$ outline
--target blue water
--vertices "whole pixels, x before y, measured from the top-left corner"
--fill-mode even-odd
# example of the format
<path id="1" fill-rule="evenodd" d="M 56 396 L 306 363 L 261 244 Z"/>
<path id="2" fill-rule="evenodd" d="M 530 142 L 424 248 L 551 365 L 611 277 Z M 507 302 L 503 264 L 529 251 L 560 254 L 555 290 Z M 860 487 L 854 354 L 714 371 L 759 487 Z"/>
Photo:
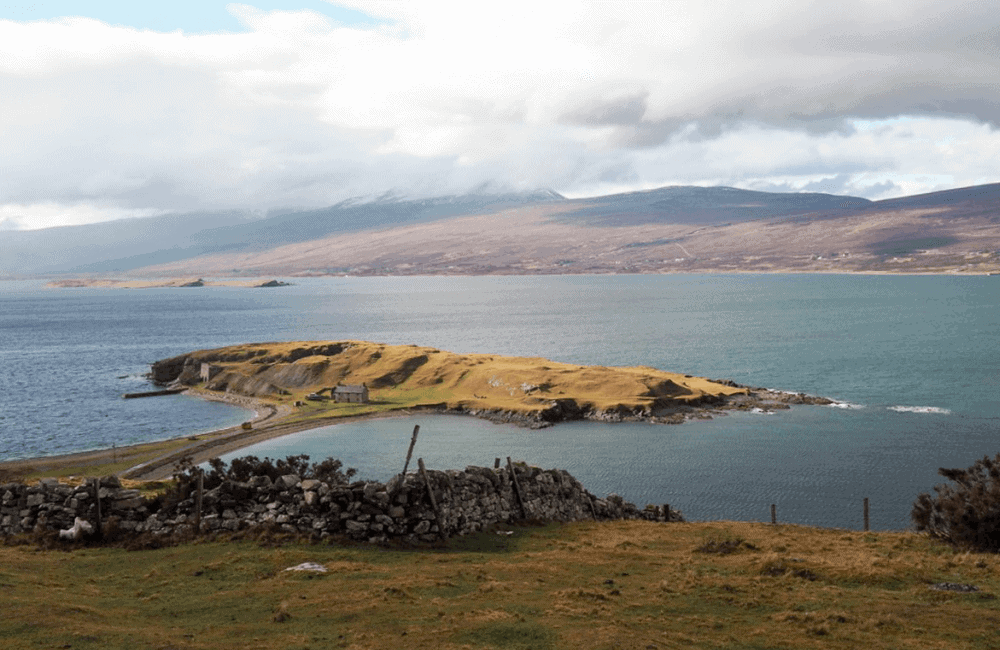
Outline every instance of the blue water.
<path id="1" fill-rule="evenodd" d="M 252 341 L 358 339 L 426 345 L 454 351 L 541 356 L 560 361 L 604 365 L 643 365 L 836 398 L 857 408 L 801 407 L 774 415 L 740 414 L 677 426 L 566 424 L 542 431 L 528 431 L 460 418 L 374 421 L 319 430 L 276 441 L 260 455 L 335 455 L 375 479 L 398 472 L 414 422 L 423 428 L 417 451 L 433 467 L 461 467 L 511 455 L 539 465 L 568 468 L 598 495 L 614 492 L 639 503 L 670 503 L 694 519 L 751 519 L 768 517 L 769 503 L 777 503 L 779 519 L 798 523 L 858 528 L 863 497 L 871 497 L 873 528 L 904 528 L 914 496 L 940 482 L 937 467 L 965 467 L 981 456 L 1000 453 L 1000 410 L 996 399 L 1000 364 L 1000 281 L 990 277 L 786 275 L 705 275 L 436 278 L 295 278 L 295 286 L 272 290 L 218 287 L 140 290 L 48 290 L 36 282 L 0 282 L 0 458 L 17 458 L 157 439 L 235 424 L 247 414 L 227 406 L 181 397 L 122 401 L 119 394 L 144 388 L 143 374 L 153 360 L 193 350 Z"/>

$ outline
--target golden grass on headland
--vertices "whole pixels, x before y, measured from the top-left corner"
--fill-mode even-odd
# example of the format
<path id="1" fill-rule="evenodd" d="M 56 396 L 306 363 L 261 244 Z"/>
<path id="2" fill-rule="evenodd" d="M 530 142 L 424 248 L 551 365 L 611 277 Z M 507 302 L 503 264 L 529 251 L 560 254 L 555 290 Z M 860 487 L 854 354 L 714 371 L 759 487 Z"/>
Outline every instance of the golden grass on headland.
<path id="1" fill-rule="evenodd" d="M 501 648 L 569 649 L 750 648 L 920 649 L 995 648 L 1000 619 L 995 598 L 1000 588 L 996 555 L 957 552 L 916 533 L 873 533 L 741 522 L 661 523 L 627 521 L 504 527 L 510 536 L 489 531 L 454 540 L 436 548 L 401 550 L 353 545 L 282 541 L 272 536 L 241 541 L 209 541 L 134 553 L 115 548 L 80 548 L 72 552 L 39 550 L 31 546 L 0 548 L 0 582 L 4 593 L 0 646 L 13 650 L 38 647 L 253 649 L 288 648 L 420 649 Z M 979 591 L 961 593 L 931 589 L 935 583 L 973 584 Z M 327 573 L 285 571 L 307 561 L 325 566 Z"/>
<path id="2" fill-rule="evenodd" d="M 209 399 L 225 400 L 256 409 L 258 415 L 248 431 L 240 426 L 197 436 L 197 440 L 184 439 L 62 457 L 0 463 L 0 470 L 17 471 L 30 477 L 95 473 L 109 470 L 134 478 L 159 479 L 168 477 L 178 459 L 189 454 L 198 463 L 266 439 L 359 417 L 381 417 L 428 410 L 471 415 L 537 427 L 569 419 L 632 420 L 673 423 L 716 414 L 727 408 L 788 408 L 784 402 L 804 399 L 646 367 L 600 367 L 561 363 L 535 357 L 508 357 L 486 354 L 459 354 L 413 345 L 391 345 L 360 341 L 257 343 L 193 352 L 153 364 L 153 375 L 160 383 L 178 382 L 191 387 L 190 394 Z M 372 398 L 368 404 L 339 404 L 329 399 L 310 399 L 311 394 L 340 384 L 367 384 Z M 210 381 L 203 383 L 198 375 L 203 362 L 220 368 Z"/>
<path id="3" fill-rule="evenodd" d="M 161 379 L 179 376 L 187 359 L 198 367 L 204 362 L 217 366 L 222 372 L 204 386 L 209 389 L 285 402 L 303 401 L 308 394 L 340 384 L 366 384 L 373 395 L 370 404 L 360 408 L 361 413 L 433 405 L 464 411 L 499 410 L 531 416 L 547 411 L 555 403 L 574 403 L 576 407 L 592 413 L 644 414 L 648 416 L 673 413 L 680 407 L 747 393 L 747 389 L 692 376 L 645 367 L 601 367 L 554 362 L 538 357 L 510 357 L 486 354 L 460 354 L 414 345 L 390 345 L 361 341 L 321 341 L 313 342 L 257 343 L 195 352 L 153 364 L 154 377 L 162 369 Z M 359 407 L 314 401 L 310 406 L 327 410 Z"/>

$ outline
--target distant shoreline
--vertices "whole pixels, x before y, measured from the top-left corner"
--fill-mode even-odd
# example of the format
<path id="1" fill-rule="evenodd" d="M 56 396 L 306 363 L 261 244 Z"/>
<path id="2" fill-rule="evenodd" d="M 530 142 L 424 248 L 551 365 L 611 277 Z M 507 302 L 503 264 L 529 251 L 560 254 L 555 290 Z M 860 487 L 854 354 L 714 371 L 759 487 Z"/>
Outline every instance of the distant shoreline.
<path id="1" fill-rule="evenodd" d="M 841 270 L 819 269 L 709 269 L 701 269 L 639 272 L 593 271 L 548 273 L 544 272 L 525 272 L 515 269 L 485 273 L 423 272 L 402 274 L 398 273 L 312 273 L 276 274 L 269 276 L 247 276 L 246 280 L 233 278 L 219 279 L 186 277 L 121 279 L 113 278 L 68 278 L 47 280 L 44 287 L 52 289 L 137 289 L 214 287 L 265 288 L 289 286 L 293 283 L 274 279 L 264 280 L 276 276 L 291 280 L 309 278 L 380 278 L 457 277 L 461 278 L 517 276 L 522 277 L 674 276 L 697 275 L 842 275 L 865 276 L 910 276 L 979 277 L 1000 276 L 1000 271 L 990 270 L 964 270 L 952 268 L 937 270 Z M 0 278 L 9 281 L 44 280 L 46 278 Z"/>
<path id="2" fill-rule="evenodd" d="M 240 280 L 208 280 L 198 277 L 188 277 L 184 278 L 138 279 L 122 280 L 118 279 L 80 278 L 53 280 L 46 283 L 46 288 L 106 288 L 129 289 L 164 288 L 194 288 L 216 286 L 243 287 L 248 288 L 267 288 L 289 286 L 289 283 L 273 279 L 267 280 L 256 279 Z"/>

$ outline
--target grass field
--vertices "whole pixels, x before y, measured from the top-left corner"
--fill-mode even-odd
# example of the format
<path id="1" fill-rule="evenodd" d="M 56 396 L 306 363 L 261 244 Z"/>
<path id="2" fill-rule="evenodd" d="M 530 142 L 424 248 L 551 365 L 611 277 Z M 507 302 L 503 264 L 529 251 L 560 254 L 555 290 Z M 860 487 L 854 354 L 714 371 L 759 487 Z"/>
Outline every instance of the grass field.
<path id="1" fill-rule="evenodd" d="M 996 556 L 958 552 L 915 533 L 873 533 L 734 522 L 686 523 L 614 522 L 513 527 L 510 536 L 491 532 L 452 540 L 447 547 L 408 550 L 275 540 L 207 541 L 144 551 L 89 547 L 72 550 L 42 550 L 32 545 L 0 547 L 0 648 L 221 648 L 301 650 L 307 648 L 949 648 L 1000 648 L 1000 616 L 994 596 L 1000 589 Z M 931 590 L 931 583 L 971 583 L 980 589 L 970 594 Z M 284 571 L 306 561 L 327 566 L 327 574 Z"/>

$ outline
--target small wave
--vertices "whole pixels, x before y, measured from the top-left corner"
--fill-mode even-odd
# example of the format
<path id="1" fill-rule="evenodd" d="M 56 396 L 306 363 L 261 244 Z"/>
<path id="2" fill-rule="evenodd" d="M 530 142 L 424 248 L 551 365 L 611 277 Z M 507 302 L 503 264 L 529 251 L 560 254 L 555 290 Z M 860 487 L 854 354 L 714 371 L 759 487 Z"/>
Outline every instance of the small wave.
<path id="1" fill-rule="evenodd" d="M 759 414 L 772 415 L 773 415 L 773 411 L 771 411 L 755 407 L 756 408 L 752 408 L 750 412 Z"/>
<path id="2" fill-rule="evenodd" d="M 931 406 L 891 406 L 887 409 L 898 412 L 920 413 L 941 414 L 951 414 L 951 410 L 946 408 Z"/>
<path id="3" fill-rule="evenodd" d="M 856 404 L 848 402 L 834 402 L 828 405 L 828 406 L 832 408 L 849 409 L 862 409 L 866 407 L 861 404 Z"/>

